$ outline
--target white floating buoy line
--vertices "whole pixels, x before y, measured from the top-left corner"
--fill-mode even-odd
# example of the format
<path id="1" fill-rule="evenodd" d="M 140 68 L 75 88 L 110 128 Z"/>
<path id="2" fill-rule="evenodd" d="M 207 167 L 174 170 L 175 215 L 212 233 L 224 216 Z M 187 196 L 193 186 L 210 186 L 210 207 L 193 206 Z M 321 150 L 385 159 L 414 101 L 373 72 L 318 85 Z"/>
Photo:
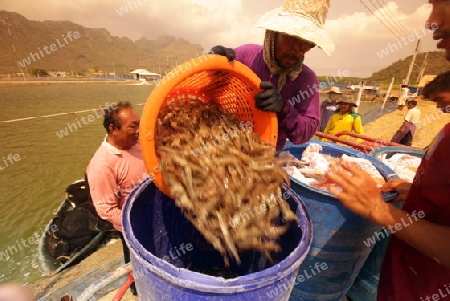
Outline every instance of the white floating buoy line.
<path id="1" fill-rule="evenodd" d="M 64 115 L 68 115 L 81 113 L 90 112 L 94 112 L 98 110 L 100 110 L 97 108 L 95 109 L 90 109 L 77 111 L 71 112 L 67 112 L 51 114 L 47 115 L 37 116 L 33 116 L 15 119 L 0 121 L 2 123 L 10 123 L 14 122 L 30 120 L 40 118 L 47 118 L 59 116 Z M 138 104 L 135 104 L 135 106 L 141 106 L 145 104 L 146 103 L 142 103 Z M 103 109 L 102 106 L 100 109 Z"/>

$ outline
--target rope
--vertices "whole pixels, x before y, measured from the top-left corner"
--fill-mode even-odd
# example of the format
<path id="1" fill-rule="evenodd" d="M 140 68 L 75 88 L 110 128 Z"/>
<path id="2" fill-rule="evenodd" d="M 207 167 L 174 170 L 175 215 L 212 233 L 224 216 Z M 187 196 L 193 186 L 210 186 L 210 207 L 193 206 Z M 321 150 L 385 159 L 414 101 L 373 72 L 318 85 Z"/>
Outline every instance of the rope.
<path id="1" fill-rule="evenodd" d="M 130 272 L 125 282 L 124 283 L 119 289 L 113 298 L 112 301 L 120 301 L 132 283 L 134 283 L 134 279 L 133 274 L 134 273 Z"/>
<path id="2" fill-rule="evenodd" d="M 92 299 L 96 292 L 97 292 L 115 281 L 119 279 L 123 276 L 128 275 L 131 271 L 131 266 L 129 263 L 119 268 L 115 271 L 111 273 L 97 282 L 94 283 L 87 287 L 80 295 L 77 299 L 77 301 L 87 301 L 92 300 Z M 128 281 L 125 283 L 127 283 L 129 287 Z"/>

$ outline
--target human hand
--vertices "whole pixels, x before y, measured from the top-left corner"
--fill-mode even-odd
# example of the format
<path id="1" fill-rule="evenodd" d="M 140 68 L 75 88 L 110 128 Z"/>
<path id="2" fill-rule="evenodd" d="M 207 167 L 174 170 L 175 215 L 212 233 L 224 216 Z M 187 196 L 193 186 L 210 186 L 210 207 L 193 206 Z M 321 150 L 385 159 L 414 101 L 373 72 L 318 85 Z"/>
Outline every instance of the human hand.
<path id="1" fill-rule="evenodd" d="M 214 46 L 210 51 L 210 53 L 219 55 L 227 57 L 227 58 L 229 61 L 233 61 L 235 58 L 235 53 L 234 49 L 225 47 L 220 45 L 216 45 L 218 46 Z"/>
<path id="2" fill-rule="evenodd" d="M 337 197 L 345 207 L 359 215 L 370 220 L 375 221 L 379 214 L 387 204 L 382 200 L 380 191 L 374 179 L 369 174 L 362 170 L 356 165 L 352 163 L 343 161 L 340 165 L 332 164 L 326 176 L 330 182 L 334 183 L 342 188 L 342 191 L 336 188 L 331 186 L 328 188 L 329 192 Z"/>
<path id="3" fill-rule="evenodd" d="M 271 82 L 265 81 L 260 82 L 260 88 L 265 91 L 259 93 L 255 95 L 256 104 L 256 108 L 263 111 L 268 111 L 272 112 L 279 113 L 284 109 L 286 103 L 281 95 L 273 85 Z"/>
<path id="4" fill-rule="evenodd" d="M 29 287 L 16 283 L 8 283 L 4 284 L 0 284 L 0 300 L 13 300 L 30 301 L 37 300 L 33 295 L 33 293 Z"/>
<path id="5" fill-rule="evenodd" d="M 409 193 L 410 187 L 411 189 L 412 184 L 403 179 L 399 178 L 398 178 L 387 181 L 381 188 L 382 193 L 386 192 L 395 191 L 399 194 L 398 195 L 392 202 L 392 203 L 396 203 L 405 201 Z"/>

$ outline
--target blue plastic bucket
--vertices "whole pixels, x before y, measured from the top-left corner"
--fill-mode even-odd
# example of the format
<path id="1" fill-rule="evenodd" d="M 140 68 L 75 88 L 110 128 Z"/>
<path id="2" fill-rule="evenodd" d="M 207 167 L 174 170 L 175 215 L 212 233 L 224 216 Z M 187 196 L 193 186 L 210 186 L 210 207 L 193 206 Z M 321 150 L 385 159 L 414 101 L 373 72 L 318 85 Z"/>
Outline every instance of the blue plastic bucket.
<path id="1" fill-rule="evenodd" d="M 315 269 L 315 276 L 310 273 L 304 277 L 304 281 L 296 283 L 293 289 L 290 300 L 309 300 L 314 301 L 327 300 L 343 300 L 368 256 L 373 246 L 367 246 L 363 242 L 382 227 L 355 214 L 344 207 L 334 196 L 327 192 L 300 182 L 291 178 L 291 187 L 301 198 L 305 204 L 313 225 L 314 231 L 312 246 L 299 271 L 299 276 L 302 272 L 302 268 L 326 265 L 326 269 Z M 336 157 L 340 157 L 344 154 L 354 157 L 365 158 L 372 162 L 384 178 L 395 175 L 390 168 L 371 157 L 355 150 L 334 144 L 317 141 L 312 141 L 298 146 L 288 142 L 283 151 L 288 151 L 297 158 L 301 158 L 302 153 L 310 143 L 316 143 L 321 145 L 323 149 L 322 153 Z M 391 199 L 394 195 L 389 195 L 385 197 Z"/>
<path id="2" fill-rule="evenodd" d="M 180 209 L 175 205 L 174 201 L 163 194 L 150 180 L 146 179 L 130 194 L 123 209 L 123 227 L 125 240 L 130 249 L 132 267 L 140 300 L 193 300 L 288 300 L 299 267 L 309 250 L 312 239 L 312 226 L 303 203 L 291 189 L 285 188 L 285 198 L 299 218 L 299 222 L 291 224 L 289 230 L 280 238 L 281 252 L 271 255 L 277 263 L 272 266 L 264 254 L 252 251 L 240 253 L 242 266 L 237 266 L 231 262 L 230 269 L 239 276 L 230 279 L 202 274 L 186 268 L 224 267 L 223 259 L 219 254 L 184 217 Z"/>
<path id="3" fill-rule="evenodd" d="M 380 274 L 381 269 L 385 253 L 389 243 L 390 236 L 377 242 L 360 271 L 347 295 L 353 300 L 358 301 L 377 301 L 377 293 Z M 381 155 L 386 154 L 387 158 L 388 158 L 395 154 L 407 154 L 422 158 L 426 151 L 403 147 L 393 146 L 387 146 L 374 149 L 369 155 L 376 159 Z M 404 204 L 402 203 L 398 203 L 394 205 L 399 208 Z"/>
<path id="4" fill-rule="evenodd" d="M 388 158 L 392 157 L 392 155 L 397 154 L 407 154 L 421 158 L 425 155 L 425 151 L 423 150 L 397 146 L 386 146 L 384 147 L 376 148 L 369 153 L 370 156 L 376 159 L 380 156 L 384 154 L 386 154 Z"/>

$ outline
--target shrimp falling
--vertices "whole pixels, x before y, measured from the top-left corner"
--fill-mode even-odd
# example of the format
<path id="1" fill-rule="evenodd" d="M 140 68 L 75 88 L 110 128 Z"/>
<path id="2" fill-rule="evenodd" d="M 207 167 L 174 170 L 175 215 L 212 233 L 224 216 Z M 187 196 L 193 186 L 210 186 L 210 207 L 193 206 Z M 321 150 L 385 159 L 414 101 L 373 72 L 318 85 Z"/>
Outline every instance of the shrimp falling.
<path id="1" fill-rule="evenodd" d="M 282 186 L 284 182 L 289 183 L 289 178 L 276 161 L 274 148 L 261 140 L 252 130 L 251 123 L 240 122 L 214 102 L 204 102 L 200 100 L 192 100 L 167 104 L 161 108 L 156 129 L 156 149 L 164 182 L 170 188 L 170 192 L 176 203 L 183 211 L 185 216 L 200 232 L 213 247 L 221 253 L 228 267 L 230 255 L 240 264 L 239 252 L 252 249 L 264 252 L 270 260 L 270 252 L 277 252 L 281 250 L 277 242 L 278 237 L 286 232 L 291 222 L 298 220 L 282 196 Z"/>

